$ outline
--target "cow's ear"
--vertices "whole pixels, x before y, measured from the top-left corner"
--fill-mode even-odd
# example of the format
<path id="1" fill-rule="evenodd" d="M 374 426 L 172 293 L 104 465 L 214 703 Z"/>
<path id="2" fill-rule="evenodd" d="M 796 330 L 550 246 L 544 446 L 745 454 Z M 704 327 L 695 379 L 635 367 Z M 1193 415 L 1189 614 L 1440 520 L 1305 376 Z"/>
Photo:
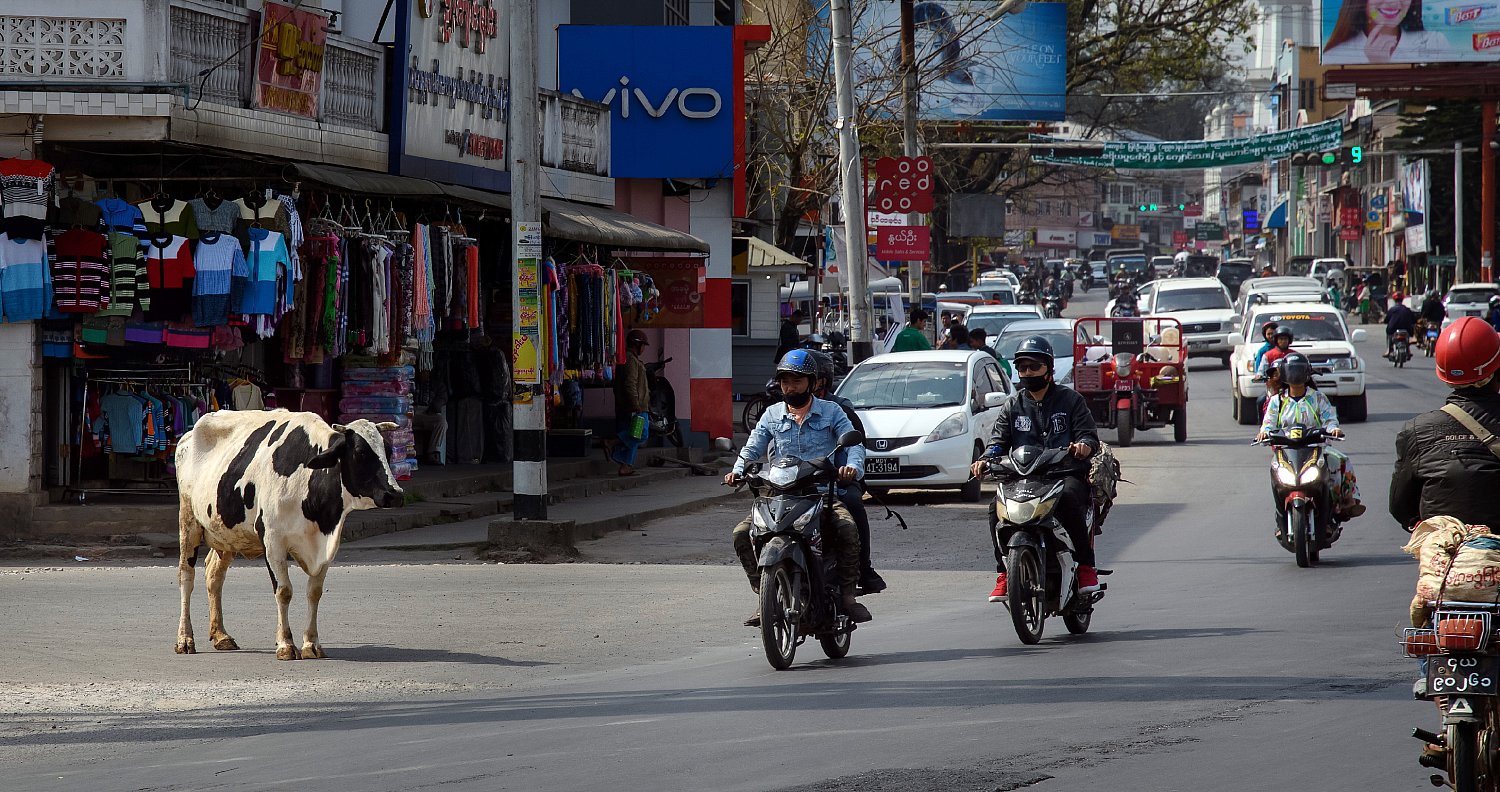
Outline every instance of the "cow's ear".
<path id="1" fill-rule="evenodd" d="M 399 428 L 397 423 L 393 422 L 380 422 L 375 424 L 375 428 L 379 431 L 392 431 Z"/>
<path id="2" fill-rule="evenodd" d="M 345 436 L 342 432 L 333 436 L 327 449 L 311 458 L 307 463 L 307 467 L 313 469 L 324 469 L 337 464 L 346 444 Z"/>

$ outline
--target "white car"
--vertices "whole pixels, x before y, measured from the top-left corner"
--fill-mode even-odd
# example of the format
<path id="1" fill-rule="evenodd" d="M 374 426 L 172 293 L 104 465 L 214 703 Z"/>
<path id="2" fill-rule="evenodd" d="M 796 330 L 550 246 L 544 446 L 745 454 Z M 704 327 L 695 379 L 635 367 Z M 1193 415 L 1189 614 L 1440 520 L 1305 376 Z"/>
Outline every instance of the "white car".
<path id="1" fill-rule="evenodd" d="M 1443 299 L 1446 315 L 1443 323 L 1445 327 L 1456 319 L 1466 316 L 1484 317 L 1488 310 L 1488 299 L 1500 292 L 1495 284 L 1479 283 L 1460 283 L 1451 287 Z"/>
<path id="2" fill-rule="evenodd" d="M 1216 356 L 1228 365 L 1233 348 L 1229 338 L 1235 330 L 1236 315 L 1232 308 L 1228 289 L 1216 278 L 1176 278 L 1154 281 L 1149 304 L 1143 308 L 1143 316 L 1175 318 L 1182 326 L 1183 340 L 1187 343 L 1189 357 L 1200 356 Z"/>
<path id="3" fill-rule="evenodd" d="M 966 502 L 980 501 L 981 480 L 970 475 L 970 465 L 981 456 L 989 440 L 1000 404 L 1014 391 L 1011 383 L 990 353 L 976 350 L 927 350 L 876 355 L 856 365 L 838 386 L 837 393 L 851 401 L 866 429 L 866 483 L 875 488 L 958 488 Z"/>
<path id="4" fill-rule="evenodd" d="M 992 340 L 1011 324 L 1015 322 L 1042 318 L 1041 308 L 1034 305 L 986 305 L 974 307 L 969 313 L 966 323 L 969 330 L 983 329 L 992 345 Z"/>
<path id="5" fill-rule="evenodd" d="M 1268 322 L 1292 328 L 1295 338 L 1292 349 L 1307 355 L 1315 370 L 1314 383 L 1335 405 L 1343 422 L 1362 422 L 1367 418 L 1366 366 L 1352 344 L 1365 341 L 1366 332 L 1362 329 L 1349 330 L 1342 312 L 1325 303 L 1305 302 L 1256 306 L 1249 314 L 1248 327 L 1257 328 Z M 1264 340 L 1257 336 L 1248 340 L 1237 332 L 1230 340 L 1236 345 L 1230 363 L 1232 413 L 1241 425 L 1251 425 L 1259 422 L 1258 400 L 1266 390 L 1255 369 L 1255 357 Z"/>
<path id="6" fill-rule="evenodd" d="M 1040 335 L 1046 339 L 1054 350 L 1054 376 L 1056 382 L 1070 387 L 1073 383 L 1072 371 L 1074 360 L 1073 356 L 1075 332 L 1073 320 L 1060 318 L 1045 318 L 1020 321 L 1010 324 L 997 336 L 989 340 L 988 344 L 999 357 L 1008 361 L 1012 359 L 1021 341 L 1032 336 Z"/>
<path id="7" fill-rule="evenodd" d="M 1017 301 L 1017 287 L 1013 287 L 1008 281 L 1001 279 L 993 279 L 991 280 L 981 280 L 969 289 L 969 292 L 982 296 L 984 299 L 1004 305 L 1015 305 Z"/>
<path id="8" fill-rule="evenodd" d="M 1323 285 L 1313 278 L 1298 276 L 1276 276 L 1272 277 L 1250 279 L 1242 283 L 1234 304 L 1235 311 L 1242 316 L 1247 311 L 1254 295 L 1269 295 L 1274 293 L 1301 294 L 1312 295 L 1311 299 L 1305 300 L 1313 302 L 1321 301 L 1324 290 Z"/>
<path id="9" fill-rule="evenodd" d="M 1336 278 L 1342 281 L 1344 269 L 1349 265 L 1343 258 L 1318 258 L 1311 263 L 1308 273 L 1308 277 L 1315 278 L 1322 284 L 1326 286 L 1330 277 L 1336 273 Z"/>

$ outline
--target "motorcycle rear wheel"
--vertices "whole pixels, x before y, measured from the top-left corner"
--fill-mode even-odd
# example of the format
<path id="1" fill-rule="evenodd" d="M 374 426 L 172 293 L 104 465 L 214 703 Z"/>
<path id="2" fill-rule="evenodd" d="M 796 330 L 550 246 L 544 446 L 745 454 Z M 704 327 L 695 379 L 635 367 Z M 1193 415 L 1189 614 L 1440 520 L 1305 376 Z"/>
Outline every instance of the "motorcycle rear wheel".
<path id="1" fill-rule="evenodd" d="M 826 656 L 831 659 L 841 659 L 847 656 L 851 647 L 851 634 L 847 632 L 819 636 L 819 641 Z"/>
<path id="2" fill-rule="evenodd" d="M 1065 626 L 1070 634 L 1083 634 L 1087 632 L 1091 622 L 1092 608 L 1085 611 L 1072 611 L 1064 614 L 1063 619 Z"/>
<path id="3" fill-rule="evenodd" d="M 742 428 L 748 434 L 754 429 L 763 413 L 770 403 L 768 397 L 761 395 L 749 399 L 745 404 L 742 417 Z"/>
<path id="4" fill-rule="evenodd" d="M 760 586 L 761 622 L 761 633 L 763 645 L 769 663 L 776 670 L 785 670 L 793 663 L 797 646 L 797 624 L 787 617 L 787 611 L 796 609 L 796 572 L 788 565 L 784 563 L 769 569 L 762 569 Z"/>
<path id="5" fill-rule="evenodd" d="M 1455 792 L 1478 792 L 1478 745 L 1476 724 L 1468 723 L 1456 723 L 1448 725 L 1446 734 L 1449 760 L 1449 773 Z"/>
<path id="6" fill-rule="evenodd" d="M 1039 642 L 1043 633 L 1045 618 L 1043 599 L 1044 595 L 1041 589 L 1040 563 L 1035 549 L 1028 547 L 1019 547 L 1011 550 L 1007 557 L 1007 569 L 1008 607 L 1016 633 L 1024 644 L 1033 645 Z"/>

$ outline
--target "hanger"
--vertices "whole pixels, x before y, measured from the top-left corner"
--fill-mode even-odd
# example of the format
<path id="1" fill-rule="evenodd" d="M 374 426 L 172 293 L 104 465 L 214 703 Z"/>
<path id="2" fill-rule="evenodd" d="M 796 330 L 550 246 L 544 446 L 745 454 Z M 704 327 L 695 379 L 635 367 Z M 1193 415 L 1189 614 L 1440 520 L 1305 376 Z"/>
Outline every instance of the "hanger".
<path id="1" fill-rule="evenodd" d="M 159 214 L 164 213 L 175 205 L 176 201 L 169 195 L 159 190 L 157 191 L 150 200 L 150 204 L 155 211 Z"/>
<path id="2" fill-rule="evenodd" d="M 266 199 L 257 187 L 251 189 L 244 199 L 245 205 L 253 210 L 257 210 L 266 205 Z"/>
<path id="3" fill-rule="evenodd" d="M 212 186 L 209 186 L 202 194 L 202 199 L 207 207 L 212 210 L 216 210 L 224 201 L 220 198 Z"/>

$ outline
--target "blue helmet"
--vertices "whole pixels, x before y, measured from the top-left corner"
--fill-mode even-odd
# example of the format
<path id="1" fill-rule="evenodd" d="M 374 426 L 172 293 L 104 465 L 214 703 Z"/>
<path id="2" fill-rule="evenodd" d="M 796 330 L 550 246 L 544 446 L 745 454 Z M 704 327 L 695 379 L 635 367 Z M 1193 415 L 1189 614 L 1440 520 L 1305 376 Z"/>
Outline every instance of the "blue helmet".
<path id="1" fill-rule="evenodd" d="M 802 349 L 795 349 L 788 352 L 777 365 L 776 370 L 778 377 L 781 372 L 790 372 L 808 377 L 810 381 L 816 381 L 818 365 L 815 358 L 810 350 Z"/>

